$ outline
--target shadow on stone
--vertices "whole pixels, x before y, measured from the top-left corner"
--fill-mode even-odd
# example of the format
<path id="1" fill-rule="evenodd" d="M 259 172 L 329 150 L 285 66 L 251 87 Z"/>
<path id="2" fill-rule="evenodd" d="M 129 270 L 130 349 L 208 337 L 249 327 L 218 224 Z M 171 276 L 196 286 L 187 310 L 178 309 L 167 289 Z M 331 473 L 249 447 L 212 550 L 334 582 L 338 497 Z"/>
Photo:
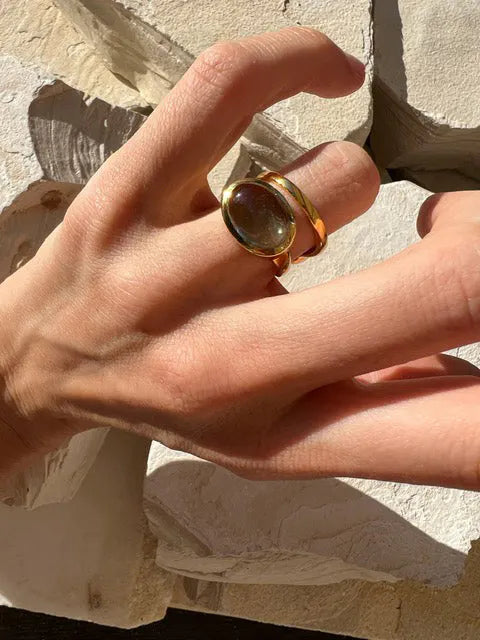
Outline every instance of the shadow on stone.
<path id="1" fill-rule="evenodd" d="M 224 469 L 183 454 L 166 451 L 164 460 L 155 456 L 157 467 L 146 476 L 144 496 L 146 513 L 153 533 L 158 537 L 157 561 L 163 568 L 197 578 L 230 582 L 284 584 L 327 584 L 353 579 L 376 581 L 411 579 L 438 586 L 455 585 L 463 570 L 466 555 L 435 540 L 384 504 L 344 481 L 332 478 L 309 481 L 249 481 L 236 476 Z M 372 494 L 380 484 L 369 482 L 368 487 Z"/>

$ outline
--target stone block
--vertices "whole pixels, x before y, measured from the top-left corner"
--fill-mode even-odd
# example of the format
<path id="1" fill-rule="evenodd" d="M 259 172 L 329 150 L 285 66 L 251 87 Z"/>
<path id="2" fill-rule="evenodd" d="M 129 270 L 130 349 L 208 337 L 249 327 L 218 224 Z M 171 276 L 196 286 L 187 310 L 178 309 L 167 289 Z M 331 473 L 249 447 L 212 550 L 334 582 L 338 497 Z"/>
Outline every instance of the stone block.
<path id="1" fill-rule="evenodd" d="M 480 142 L 480 113 L 478 107 L 480 79 L 480 49 L 477 44 L 480 31 L 480 4 L 474 0 L 456 0 L 452 3 L 441 0 L 382 0 L 375 3 L 374 19 L 375 37 L 374 123 L 370 142 L 377 161 L 386 168 L 404 168 L 413 171 L 452 170 L 476 180 L 480 179 L 480 157 L 478 153 Z"/>
<path id="2" fill-rule="evenodd" d="M 121 78 L 114 75 L 105 65 L 99 54 L 91 48 L 82 35 L 59 10 L 51 0 L 15 0 L 15 2 L 4 2 L 0 7 L 0 30 L 2 35 L 0 50 L 2 54 L 13 56 L 27 64 L 38 65 L 67 84 L 91 96 L 100 98 L 114 105 L 129 108 L 145 108 L 147 104 L 137 91 Z"/>
<path id="3" fill-rule="evenodd" d="M 154 566 L 152 557 L 154 545 L 142 512 L 142 488 L 149 442 L 136 436 L 110 429 L 104 445 L 77 493 L 68 503 L 52 504 L 30 511 L 0 504 L 0 604 L 120 627 L 132 627 L 163 617 L 170 599 L 173 577 Z"/>
<path id="4" fill-rule="evenodd" d="M 305 482 L 248 482 L 210 464 L 155 444 L 122 432 L 99 430 L 77 436 L 2 488 L 0 510 L 0 603 L 128 628 L 162 618 L 168 605 L 383 640 L 477 639 L 480 635 L 477 611 L 480 569 L 479 532 L 480 497 L 475 492 L 349 479 L 327 479 Z M 371 1 L 262 0 L 254 10 L 248 2 L 218 4 L 215 0 L 104 0 L 19 1 L 0 11 L 2 29 L 0 115 L 9 126 L 0 130 L 0 281 L 31 258 L 44 239 L 61 221 L 68 205 L 98 166 L 139 127 L 144 117 L 87 97 L 56 79 L 113 104 L 142 109 L 157 102 L 171 89 L 201 50 L 217 40 L 297 24 L 317 26 L 367 63 L 367 84 L 357 95 L 332 102 L 301 94 L 256 117 L 242 139 L 208 179 L 217 195 L 225 182 L 267 167 L 276 168 L 326 139 L 345 138 L 362 144 L 368 134 L 371 116 L 370 79 L 372 68 Z M 480 13 L 474 0 L 442 1 L 382 0 L 375 4 L 377 70 L 375 123 L 371 144 L 378 163 L 437 191 L 444 185 L 476 185 L 480 172 L 477 153 L 480 125 L 476 107 L 480 62 L 476 39 Z M 335 235 L 327 253 L 292 270 L 283 280 L 290 290 L 299 290 L 380 261 L 416 240 L 414 216 L 428 192 L 405 181 L 384 185 L 377 202 L 368 213 Z M 454 353 L 480 365 L 480 346 L 470 345 Z M 46 507 L 33 511 L 13 509 L 17 505 Z"/>

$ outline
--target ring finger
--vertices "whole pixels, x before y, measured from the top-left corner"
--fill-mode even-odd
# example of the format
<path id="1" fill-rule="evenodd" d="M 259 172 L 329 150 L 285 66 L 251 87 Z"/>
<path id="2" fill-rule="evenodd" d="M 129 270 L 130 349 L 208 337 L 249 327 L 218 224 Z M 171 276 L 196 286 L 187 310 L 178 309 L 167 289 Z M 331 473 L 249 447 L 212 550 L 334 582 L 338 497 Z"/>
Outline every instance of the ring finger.
<path id="1" fill-rule="evenodd" d="M 302 190 L 313 203 L 323 220 L 330 234 L 367 210 L 372 204 L 378 192 L 379 182 L 378 172 L 368 155 L 357 145 L 347 142 L 325 143 L 306 153 L 281 172 Z M 257 296 L 269 285 L 275 274 L 275 266 L 272 260 L 249 253 L 229 233 L 219 210 L 211 214 L 183 225 L 184 256 L 187 261 L 201 246 L 209 246 L 208 254 L 204 255 L 196 277 L 189 281 L 190 286 L 206 290 L 206 295 L 219 299 L 244 291 L 246 295 Z M 291 251 L 293 260 L 315 244 L 313 228 L 299 204 L 287 193 L 287 198 L 295 213 L 297 231 Z"/>

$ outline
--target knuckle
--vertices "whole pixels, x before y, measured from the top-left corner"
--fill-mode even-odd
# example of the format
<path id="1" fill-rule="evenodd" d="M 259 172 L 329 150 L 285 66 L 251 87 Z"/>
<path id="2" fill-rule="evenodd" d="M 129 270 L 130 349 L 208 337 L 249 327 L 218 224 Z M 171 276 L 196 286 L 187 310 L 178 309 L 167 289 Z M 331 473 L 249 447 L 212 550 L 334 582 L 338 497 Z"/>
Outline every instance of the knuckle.
<path id="1" fill-rule="evenodd" d="M 426 235 L 434 228 L 450 228 L 459 227 L 467 225 L 475 225 L 479 226 L 478 212 L 480 208 L 480 191 L 463 191 L 461 192 L 450 192 L 433 194 L 425 200 L 420 209 L 417 224 L 417 228 L 419 233 L 422 237 Z"/>
<path id="2" fill-rule="evenodd" d="M 91 280 L 91 286 L 95 294 L 108 301 L 109 307 L 117 312 L 132 312 L 141 310 L 145 302 L 145 287 L 137 266 L 129 261 L 109 261 L 105 260 L 93 268 L 90 276 Z"/>
<path id="3" fill-rule="evenodd" d="M 450 202 L 450 194 L 444 193 L 436 193 L 428 197 L 423 203 L 420 208 L 417 221 L 417 230 L 420 236 L 424 237 L 432 228 L 438 215 L 440 215 L 445 207 L 449 208 Z"/>
<path id="4" fill-rule="evenodd" d="M 379 181 L 378 171 L 369 155 L 359 146 L 354 143 L 346 141 L 329 142 L 323 146 L 322 152 L 328 159 L 332 171 L 338 171 L 341 175 L 345 175 L 349 178 L 365 183 L 370 182 L 376 185 Z"/>
<path id="5" fill-rule="evenodd" d="M 367 189 L 372 201 L 377 194 L 380 186 L 380 178 L 378 170 L 373 161 L 366 151 L 358 145 L 347 141 L 337 142 L 334 151 L 338 159 L 337 161 L 345 173 L 352 181 L 363 189 Z"/>
<path id="6" fill-rule="evenodd" d="M 201 416 L 212 407 L 211 397 L 215 382 L 212 373 L 215 369 L 201 350 L 186 348 L 187 340 L 181 345 L 176 344 L 173 350 L 173 354 L 169 357 L 165 352 L 162 356 L 161 383 L 165 404 L 169 413 L 179 418 L 189 420 Z"/>
<path id="7" fill-rule="evenodd" d="M 231 473 L 244 480 L 255 481 L 271 479 L 272 476 L 260 465 L 248 460 L 243 461 L 231 460 L 223 460 L 222 463 Z"/>
<path id="8" fill-rule="evenodd" d="M 191 67 L 201 82 L 219 89 L 223 90 L 230 85 L 236 84 L 245 71 L 250 65 L 250 57 L 246 49 L 239 42 L 233 41 L 222 41 L 213 45 L 201 53 Z"/>
<path id="9" fill-rule="evenodd" d="M 342 141 L 340 142 L 331 142 L 320 146 L 317 151 L 322 155 L 323 162 L 313 162 L 309 163 L 313 184 L 319 180 L 325 182 L 326 177 L 329 183 L 336 186 L 335 193 L 348 195 L 348 201 L 354 207 L 357 214 L 369 208 L 374 202 L 380 188 L 380 179 L 378 171 L 370 156 L 359 146 L 350 142 Z"/>
<path id="10" fill-rule="evenodd" d="M 316 46 L 323 47 L 327 47 L 333 44 L 329 37 L 326 34 L 311 27 L 305 26 L 294 26 L 290 29 L 292 33 L 297 34 L 302 39 L 306 41 L 312 41 Z"/>
<path id="11" fill-rule="evenodd" d="M 364 149 L 358 145 L 351 142 L 345 141 L 341 143 L 345 151 L 349 155 L 351 165 L 357 176 L 357 180 L 361 183 L 373 187 L 377 192 L 380 185 L 380 178 L 378 170 L 372 159 Z"/>
<path id="12" fill-rule="evenodd" d="M 133 268 L 128 268 L 126 264 L 119 263 L 105 267 L 104 271 L 99 279 L 105 294 L 109 294 L 109 300 L 121 300 L 128 297 L 137 292 L 139 283 L 136 278 Z"/>
<path id="13" fill-rule="evenodd" d="M 181 360 L 180 361 L 163 363 L 161 370 L 161 384 L 164 405 L 170 414 L 174 416 L 186 418 L 196 414 L 198 407 L 197 394 L 194 393 L 193 386 L 195 383 L 195 377 L 191 378 L 190 368 L 186 363 Z"/>

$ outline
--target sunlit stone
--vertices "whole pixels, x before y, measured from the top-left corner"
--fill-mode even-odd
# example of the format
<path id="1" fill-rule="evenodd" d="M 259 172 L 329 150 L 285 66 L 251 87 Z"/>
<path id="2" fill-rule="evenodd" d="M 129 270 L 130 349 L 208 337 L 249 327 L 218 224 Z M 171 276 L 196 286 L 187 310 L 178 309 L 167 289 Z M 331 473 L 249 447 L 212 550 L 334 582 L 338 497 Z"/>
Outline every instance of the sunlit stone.
<path id="1" fill-rule="evenodd" d="M 257 183 L 242 183 L 235 187 L 229 199 L 228 209 L 225 213 L 234 234 L 240 242 L 256 252 L 267 255 L 277 254 L 289 247 L 294 237 L 295 229 L 289 207 L 267 187 Z"/>

